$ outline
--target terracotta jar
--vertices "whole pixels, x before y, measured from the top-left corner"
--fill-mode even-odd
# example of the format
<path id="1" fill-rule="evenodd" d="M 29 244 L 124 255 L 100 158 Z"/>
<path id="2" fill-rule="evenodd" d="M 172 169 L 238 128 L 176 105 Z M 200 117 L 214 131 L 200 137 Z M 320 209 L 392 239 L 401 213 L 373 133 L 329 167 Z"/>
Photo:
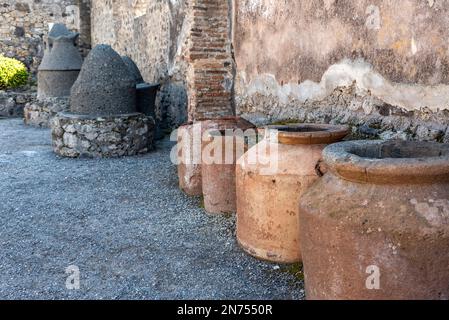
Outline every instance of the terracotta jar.
<path id="1" fill-rule="evenodd" d="M 178 128 L 178 172 L 179 186 L 188 196 L 202 196 L 201 164 L 201 125 L 195 126 L 191 122 Z M 193 134 L 195 130 L 197 133 Z"/>
<path id="2" fill-rule="evenodd" d="M 200 196 L 203 194 L 202 189 L 201 159 L 201 146 L 204 133 L 209 129 L 216 129 L 220 130 L 234 128 L 238 128 L 245 130 L 256 127 L 253 124 L 240 117 L 224 117 L 216 119 L 201 119 L 197 121 L 188 123 L 182 126 L 178 130 L 178 175 L 180 188 L 187 194 L 191 196 Z"/>
<path id="3" fill-rule="evenodd" d="M 300 194 L 321 175 L 319 166 L 322 152 L 326 145 L 343 139 L 348 133 L 348 128 L 343 126 L 304 124 L 285 126 L 270 126 L 265 129 L 265 139 L 246 153 L 239 161 L 236 169 L 237 181 L 237 239 L 242 248 L 251 255 L 261 259 L 281 263 L 292 263 L 300 261 L 301 255 L 299 248 L 298 204 Z"/>
<path id="4" fill-rule="evenodd" d="M 324 158 L 329 172 L 305 193 L 300 202 L 300 238 L 303 257 L 307 298 L 315 299 L 449 299 L 449 145 L 428 142 L 376 141 L 357 141 L 332 145 L 325 149 Z"/>
<path id="5" fill-rule="evenodd" d="M 231 127 L 208 130 L 202 142 L 203 159 L 202 166 L 202 184 L 205 210 L 209 213 L 214 214 L 236 213 L 236 196 L 235 173 L 235 168 L 237 160 L 248 150 L 248 144 L 249 136 L 255 136 L 256 132 L 255 128 L 247 123 L 241 123 Z M 247 129 L 254 129 L 248 132 Z"/>

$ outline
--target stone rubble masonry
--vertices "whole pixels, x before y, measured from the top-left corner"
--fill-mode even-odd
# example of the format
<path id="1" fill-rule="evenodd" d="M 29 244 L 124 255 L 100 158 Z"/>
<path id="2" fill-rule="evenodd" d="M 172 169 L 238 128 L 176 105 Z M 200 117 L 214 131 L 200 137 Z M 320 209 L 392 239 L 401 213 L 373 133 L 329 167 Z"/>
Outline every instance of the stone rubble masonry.
<path id="1" fill-rule="evenodd" d="M 189 68 L 187 77 L 189 106 L 188 114 L 191 121 L 203 118 L 215 118 L 234 114 L 232 99 L 233 89 L 234 62 L 232 58 L 230 35 L 230 26 L 229 5 L 228 1 L 218 0 L 192 0 L 189 12 L 190 30 L 187 58 L 189 62 Z"/>
<path id="2" fill-rule="evenodd" d="M 31 103 L 36 100 L 36 91 L 24 90 L 19 91 L 11 90 L 6 91 L 0 90 L 0 117 L 19 117 L 23 116 L 24 112 L 24 107 L 29 103 Z"/>
<path id="3" fill-rule="evenodd" d="M 366 96 L 357 91 L 355 85 L 348 87 L 340 87 L 336 89 L 327 97 L 320 101 L 308 101 L 304 103 L 291 100 L 288 105 L 282 105 L 277 97 L 263 94 L 241 95 L 236 98 L 239 114 L 258 125 L 263 125 L 271 123 L 321 123 L 340 124 L 349 125 L 352 129 L 352 139 L 382 139 L 389 140 L 393 139 L 427 141 L 433 141 L 449 143 L 449 110 L 441 110 L 434 112 L 425 108 L 413 111 L 409 111 L 390 105 L 372 96 Z"/>
<path id="4" fill-rule="evenodd" d="M 50 127 L 50 122 L 53 117 L 58 113 L 64 111 L 68 111 L 69 107 L 68 101 L 68 97 L 64 98 L 53 98 L 37 99 L 33 101 L 26 104 L 24 110 L 24 121 L 26 125 L 46 128 Z"/>
<path id="5" fill-rule="evenodd" d="M 106 158 L 128 156 L 132 156 L 146 153 L 153 149 L 153 136 L 154 120 L 150 117 L 137 113 L 119 116 L 97 117 L 78 115 L 61 112 L 51 121 L 53 148 L 55 153 L 64 157 L 76 158 L 80 157 L 95 158 Z"/>
<path id="6" fill-rule="evenodd" d="M 44 47 L 43 40 L 48 33 L 49 23 L 64 23 L 73 31 L 80 33 L 79 48 L 84 57 L 90 49 L 90 0 L 64 0 L 42 1 L 20 0 L 0 0 L 0 53 L 8 57 L 16 58 L 25 63 L 33 75 L 35 74 L 43 56 Z"/>

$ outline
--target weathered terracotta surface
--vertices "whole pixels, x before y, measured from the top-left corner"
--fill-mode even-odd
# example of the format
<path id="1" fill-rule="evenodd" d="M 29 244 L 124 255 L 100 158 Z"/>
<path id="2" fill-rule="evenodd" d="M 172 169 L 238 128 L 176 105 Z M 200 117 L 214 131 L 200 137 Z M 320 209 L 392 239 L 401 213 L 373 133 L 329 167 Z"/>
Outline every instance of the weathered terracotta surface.
<path id="1" fill-rule="evenodd" d="M 194 196 L 202 196 L 202 190 L 201 167 L 200 161 L 195 161 L 194 157 L 201 157 L 195 153 L 201 152 L 201 139 L 193 139 L 194 126 L 193 123 L 189 123 L 178 128 L 178 158 L 179 156 L 178 171 L 179 186 L 187 195 Z M 200 128 L 195 129 L 200 131 Z"/>
<path id="2" fill-rule="evenodd" d="M 215 129 L 220 130 L 236 128 L 244 130 L 251 128 L 255 128 L 253 124 L 240 117 L 222 117 L 224 118 L 212 119 L 202 119 L 196 122 L 191 122 L 178 128 L 178 155 L 179 159 L 178 170 L 179 186 L 185 193 L 191 196 L 200 196 L 203 194 L 202 189 L 201 156 L 201 142 L 203 134 L 210 129 Z M 197 131 L 195 133 L 200 136 L 194 136 L 194 131 Z"/>
<path id="3" fill-rule="evenodd" d="M 210 129 L 224 130 L 229 129 L 240 129 L 244 131 L 248 129 L 252 129 L 255 128 L 255 125 L 243 118 L 239 117 L 230 116 L 228 117 L 224 117 L 213 119 L 208 118 L 200 119 L 195 122 L 201 122 L 204 131 Z"/>
<path id="4" fill-rule="evenodd" d="M 208 134 L 203 140 L 202 146 L 203 154 L 207 154 L 211 156 L 215 156 L 215 149 L 210 147 L 211 141 L 218 136 L 220 137 L 222 150 L 232 150 L 231 161 L 225 161 L 228 156 L 226 152 L 222 152 L 220 163 L 205 163 L 203 160 L 202 167 L 202 185 L 205 209 L 208 213 L 215 214 L 235 213 L 236 209 L 236 196 L 235 169 L 236 163 L 241 154 L 239 154 L 247 151 L 247 146 L 245 138 L 238 133 L 234 136 L 224 138 L 225 130 L 228 134 L 236 129 L 243 131 L 250 129 L 255 129 L 254 125 L 244 120 L 237 118 L 237 122 L 228 117 L 228 120 L 217 123 L 213 121 L 207 122 Z M 239 150 L 236 146 L 238 142 L 243 146 L 244 150 Z M 230 149 L 225 143 L 233 142 L 234 147 Z"/>
<path id="5" fill-rule="evenodd" d="M 300 202 L 300 241 L 304 264 L 307 299 L 449 299 L 449 145 L 426 142 L 408 142 L 358 141 L 332 145 L 325 149 L 323 157 L 330 171 L 303 195 Z"/>
<path id="6" fill-rule="evenodd" d="M 348 132 L 347 127 L 326 125 L 293 125 L 291 126 L 278 126 L 268 127 L 265 131 L 266 138 L 248 152 L 239 160 L 236 171 L 237 179 L 237 237 L 240 244 L 246 252 L 258 258 L 281 263 L 291 263 L 300 261 L 301 256 L 299 248 L 298 204 L 301 193 L 321 175 L 319 167 L 322 151 L 327 144 L 340 140 L 346 136 Z M 269 136 L 273 129 L 279 129 L 278 142 L 271 140 Z M 277 160 L 277 170 L 267 172 L 267 163 L 275 164 Z"/>

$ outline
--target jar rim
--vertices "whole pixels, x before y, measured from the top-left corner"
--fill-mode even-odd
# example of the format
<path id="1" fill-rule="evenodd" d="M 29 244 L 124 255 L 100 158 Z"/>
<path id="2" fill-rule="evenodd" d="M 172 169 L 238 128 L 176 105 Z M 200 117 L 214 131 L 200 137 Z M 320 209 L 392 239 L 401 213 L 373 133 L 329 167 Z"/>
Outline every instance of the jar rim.
<path id="1" fill-rule="evenodd" d="M 319 124 L 305 123 L 297 123 L 299 124 L 279 125 L 271 125 L 264 127 L 265 131 L 265 136 L 269 137 L 274 131 L 277 132 L 277 139 L 279 144 L 296 145 L 324 144 L 328 144 L 340 141 L 348 135 L 350 131 L 348 126 L 342 125 Z"/>
<path id="2" fill-rule="evenodd" d="M 330 171 L 347 180 L 358 182 L 388 184 L 402 184 L 407 183 L 414 184 L 440 182 L 449 182 L 449 144 L 445 144 L 434 142 L 426 142 L 395 140 L 385 141 L 386 140 L 366 141 L 352 141 L 337 143 L 326 147 L 323 152 L 323 158 Z"/>
<path id="3" fill-rule="evenodd" d="M 180 126 L 181 127 L 191 126 L 192 125 L 199 124 L 205 129 L 240 129 L 244 130 L 251 129 L 255 129 L 256 127 L 254 124 L 247 120 L 242 117 L 236 116 L 222 116 L 224 117 L 210 118 L 199 118 L 192 121 L 189 121 Z"/>

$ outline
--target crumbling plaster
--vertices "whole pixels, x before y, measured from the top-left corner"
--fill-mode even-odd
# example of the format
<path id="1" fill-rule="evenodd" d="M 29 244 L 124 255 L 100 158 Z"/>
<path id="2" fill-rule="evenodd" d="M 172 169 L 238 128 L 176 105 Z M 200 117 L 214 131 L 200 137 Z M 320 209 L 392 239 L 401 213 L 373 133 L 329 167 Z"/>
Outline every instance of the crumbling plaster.
<path id="1" fill-rule="evenodd" d="M 421 127 L 439 132 L 438 136 L 444 135 L 448 122 L 445 110 L 449 110 L 449 41 L 449 0 L 426 1 L 418 0 L 391 1 L 387 0 L 327 0 L 307 1 L 233 0 L 234 17 L 233 38 L 236 63 L 235 99 L 237 112 L 260 122 L 289 119 L 320 119 L 324 121 L 354 121 L 361 126 L 368 116 L 377 123 L 388 122 L 393 115 L 410 122 L 412 127 L 407 127 L 408 137 L 433 140 L 426 135 L 416 134 L 416 128 Z M 346 117 L 337 117 L 337 111 L 345 113 Z M 390 130 L 397 131 L 404 129 L 390 126 Z M 423 114 L 432 115 L 423 118 Z M 343 98 L 345 105 L 341 104 Z"/>

